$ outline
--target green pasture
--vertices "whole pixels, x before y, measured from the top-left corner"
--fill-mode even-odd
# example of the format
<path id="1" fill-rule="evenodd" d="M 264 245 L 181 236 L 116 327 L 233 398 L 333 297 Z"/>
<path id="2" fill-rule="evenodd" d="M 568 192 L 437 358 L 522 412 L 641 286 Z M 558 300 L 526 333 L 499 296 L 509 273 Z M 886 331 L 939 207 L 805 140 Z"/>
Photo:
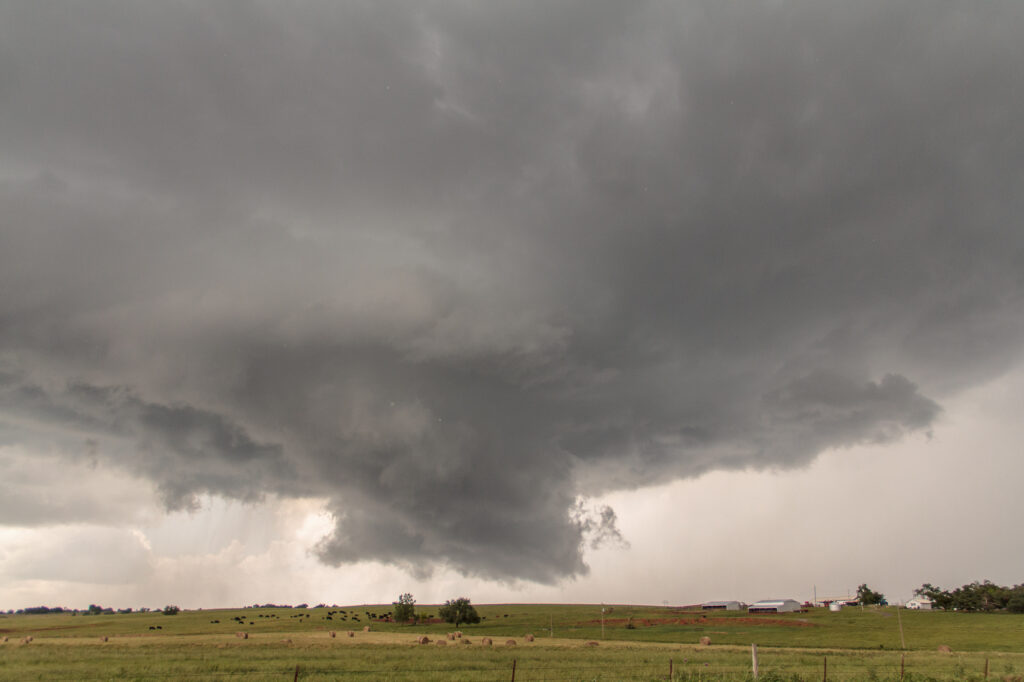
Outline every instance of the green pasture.
<path id="1" fill-rule="evenodd" d="M 441 623 L 410 626 L 368 620 L 367 612 L 383 614 L 390 606 L 346 606 L 346 620 L 326 614 L 337 609 L 247 609 L 184 611 L 174 616 L 151 613 L 96 615 L 0 615 L 0 680 L 82 680 L 219 679 L 280 680 L 303 680 L 509 680 L 515 662 L 517 680 L 667 680 L 670 670 L 676 680 L 732 680 L 751 679 L 751 642 L 758 645 L 761 680 L 821 680 L 824 673 L 832 680 L 898 680 L 902 662 L 904 680 L 982 679 L 987 666 L 990 679 L 1024 680 L 1024 615 L 899 611 L 892 608 L 847 609 L 837 614 L 818 608 L 807 613 L 751 616 L 745 613 L 705 613 L 665 608 L 617 605 L 606 607 L 604 636 L 601 635 L 601 605 L 478 605 L 482 623 L 458 627 L 469 644 L 444 639 L 453 626 Z M 447 642 L 445 646 L 414 644 L 420 634 Z M 906 652 L 900 649 L 899 623 L 903 624 Z M 493 647 L 481 646 L 483 636 L 494 639 Z M 710 646 L 698 644 L 704 636 L 712 638 Z M 937 652 L 938 645 L 948 646 L 952 653 Z M 505 647 L 506 639 L 516 639 L 515 647 Z M 429 605 L 417 611 L 437 614 Z"/>

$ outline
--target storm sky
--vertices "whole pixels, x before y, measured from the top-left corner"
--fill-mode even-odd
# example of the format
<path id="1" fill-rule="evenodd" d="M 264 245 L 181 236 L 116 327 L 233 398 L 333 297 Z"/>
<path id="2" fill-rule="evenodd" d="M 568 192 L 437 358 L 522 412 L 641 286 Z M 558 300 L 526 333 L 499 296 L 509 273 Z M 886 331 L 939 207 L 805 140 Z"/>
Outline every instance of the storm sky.
<path id="1" fill-rule="evenodd" d="M 1024 340 L 1024 9 L 1020 2 L 552 2 L 10 2 L 0 4 L 0 526 L 23 539 L 16 552 L 0 550 L 0 576 L 44 583 L 56 564 L 48 551 L 87 526 L 102 539 L 122 537 L 155 505 L 174 518 L 245 504 L 255 525 L 268 505 L 317 503 L 319 525 L 301 540 L 322 568 L 380 565 L 425 582 L 434 574 L 547 589 L 587 579 L 589 555 L 642 553 L 644 535 L 619 526 L 637 492 L 736 474 L 776 487 L 813 470 L 823 452 L 836 461 L 866 449 L 883 473 L 905 472 L 907 442 L 924 448 L 942 423 L 968 424 L 972 392 L 1016 376 Z M 132 583 L 131 558 L 96 565 L 97 582 Z M 950 482 L 974 466 L 969 448 L 945 456 Z M 684 528 L 708 522 L 695 510 L 665 521 Z"/>

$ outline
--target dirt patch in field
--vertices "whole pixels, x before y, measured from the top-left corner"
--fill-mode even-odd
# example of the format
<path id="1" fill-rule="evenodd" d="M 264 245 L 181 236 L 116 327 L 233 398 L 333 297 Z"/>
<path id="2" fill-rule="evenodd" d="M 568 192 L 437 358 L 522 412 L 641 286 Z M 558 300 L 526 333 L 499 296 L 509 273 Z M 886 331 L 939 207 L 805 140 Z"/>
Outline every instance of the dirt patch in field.
<path id="1" fill-rule="evenodd" d="M 714 618 L 684 617 L 680 618 L 635 618 L 631 620 L 635 627 L 649 627 L 659 625 L 692 625 L 726 627 L 733 625 L 758 626 L 813 627 L 818 625 L 801 620 L 790 620 L 774 618 L 746 617 Z M 619 618 L 603 620 L 606 626 L 626 625 L 630 619 Z M 601 624 L 601 619 L 596 619 L 577 624 L 593 626 Z"/>

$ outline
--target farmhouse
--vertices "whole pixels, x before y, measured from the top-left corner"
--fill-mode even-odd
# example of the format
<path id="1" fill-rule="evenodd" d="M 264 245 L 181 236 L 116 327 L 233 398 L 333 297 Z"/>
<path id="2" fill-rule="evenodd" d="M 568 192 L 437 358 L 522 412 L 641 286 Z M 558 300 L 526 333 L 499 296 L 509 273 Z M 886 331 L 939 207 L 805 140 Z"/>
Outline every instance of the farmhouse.
<path id="1" fill-rule="evenodd" d="M 747 609 L 749 613 L 775 613 L 796 612 L 800 611 L 800 603 L 792 599 L 771 599 L 758 601 Z"/>
<path id="2" fill-rule="evenodd" d="M 905 605 L 907 609 L 918 610 L 932 610 L 933 606 L 932 601 L 924 597 L 919 597 L 909 600 Z"/>
<path id="3" fill-rule="evenodd" d="M 738 611 L 742 608 L 740 602 L 736 601 L 709 601 L 701 604 L 701 609 L 706 611 L 717 610 Z"/>

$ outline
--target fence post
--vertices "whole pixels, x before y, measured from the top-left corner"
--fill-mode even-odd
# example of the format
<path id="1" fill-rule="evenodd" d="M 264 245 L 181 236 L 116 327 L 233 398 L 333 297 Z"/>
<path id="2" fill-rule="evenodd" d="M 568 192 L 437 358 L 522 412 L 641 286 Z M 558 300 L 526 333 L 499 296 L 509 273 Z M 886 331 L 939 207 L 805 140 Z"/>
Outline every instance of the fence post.
<path id="1" fill-rule="evenodd" d="M 515 682 L 516 668 L 516 659 L 513 659 L 512 669 L 512 673 L 511 682 Z"/>
<path id="2" fill-rule="evenodd" d="M 752 657 L 752 670 L 753 678 L 757 679 L 759 675 L 758 667 L 758 663 L 757 644 L 752 643 L 751 647 Z"/>
<path id="3" fill-rule="evenodd" d="M 827 678 L 827 656 L 824 656 L 823 659 L 823 679 L 822 677 L 823 682 L 826 682 Z"/>
<path id="4" fill-rule="evenodd" d="M 293 680 L 293 682 L 297 682 L 298 678 L 299 678 L 300 666 L 297 664 L 295 668 Z"/>
<path id="5" fill-rule="evenodd" d="M 987 658 L 985 659 L 984 672 L 984 678 L 988 680 L 989 674 L 989 659 Z"/>
<path id="6" fill-rule="evenodd" d="M 902 682 L 904 678 L 904 670 L 905 658 L 905 654 L 901 654 L 900 665 L 900 669 L 899 680 Z"/>
<path id="7" fill-rule="evenodd" d="M 673 660 L 670 657 L 669 664 L 669 680 L 670 682 L 674 682 Z"/>

